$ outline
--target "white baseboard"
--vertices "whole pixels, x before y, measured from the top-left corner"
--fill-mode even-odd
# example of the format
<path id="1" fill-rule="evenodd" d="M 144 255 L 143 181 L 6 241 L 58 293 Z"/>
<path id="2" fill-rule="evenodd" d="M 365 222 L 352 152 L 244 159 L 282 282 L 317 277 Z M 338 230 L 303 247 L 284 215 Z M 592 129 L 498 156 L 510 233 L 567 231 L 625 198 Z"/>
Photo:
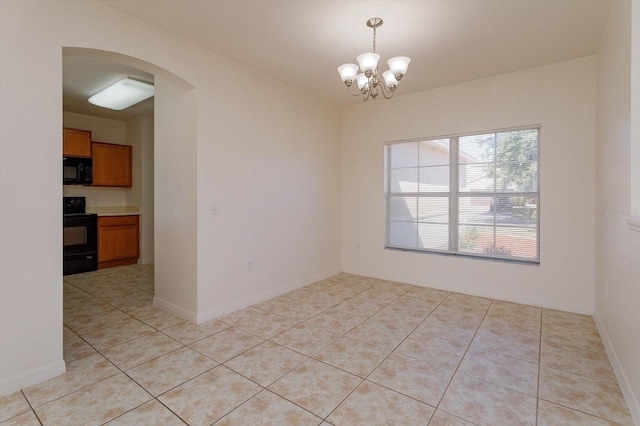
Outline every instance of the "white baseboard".
<path id="1" fill-rule="evenodd" d="M 208 311 L 198 315 L 197 324 L 200 324 L 236 311 L 280 295 L 307 285 L 338 274 L 342 271 L 339 269 L 333 269 L 328 271 L 276 288 L 245 299 L 240 302 L 218 309 Z"/>
<path id="2" fill-rule="evenodd" d="M 570 305 L 552 300 L 542 298 L 520 297 L 514 297 L 514 294 L 491 291 L 480 291 L 475 287 L 449 286 L 443 285 L 442 283 L 395 274 L 378 273 L 378 272 L 346 267 L 342 272 L 358 275 L 405 283 L 442 290 L 462 293 L 482 297 L 547 308 L 566 311 L 588 315 L 593 315 L 593 307 L 589 306 L 575 305 Z"/>
<path id="3" fill-rule="evenodd" d="M 61 360 L 23 373 L 22 373 L 4 380 L 0 381 L 0 396 L 3 396 L 36 384 L 65 373 L 66 371 L 66 366 L 64 360 Z"/>
<path id="4" fill-rule="evenodd" d="M 608 334 L 606 327 L 597 314 L 594 314 L 594 319 L 602 339 L 605 349 L 613 368 L 630 411 L 636 425 L 640 425 L 640 403 L 634 393 L 620 362 L 615 349 Z"/>
<path id="5" fill-rule="evenodd" d="M 196 313 L 179 306 L 164 300 L 154 295 L 153 302 L 153 306 L 157 307 L 180 317 L 186 320 L 196 323 L 197 321 L 197 315 Z"/>
<path id="6" fill-rule="evenodd" d="M 148 257 L 144 258 L 139 258 L 138 260 L 138 264 L 150 264 L 154 263 L 154 258 L 152 257 Z"/>

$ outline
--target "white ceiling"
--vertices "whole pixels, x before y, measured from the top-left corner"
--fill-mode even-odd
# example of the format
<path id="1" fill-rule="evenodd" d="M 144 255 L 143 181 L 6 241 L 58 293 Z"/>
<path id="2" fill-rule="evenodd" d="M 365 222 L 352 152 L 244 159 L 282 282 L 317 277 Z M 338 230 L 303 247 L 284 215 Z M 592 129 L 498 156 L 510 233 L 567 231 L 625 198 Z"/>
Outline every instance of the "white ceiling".
<path id="1" fill-rule="evenodd" d="M 382 17 L 385 23 L 377 31 L 377 51 L 386 70 L 386 60 L 394 56 L 404 55 L 412 58 L 408 73 L 402 81 L 398 95 L 406 94 L 595 54 L 605 23 L 613 0 L 298 0 L 97 0 L 106 5 L 185 39 L 337 105 L 347 105 L 362 102 L 359 98 L 349 96 L 335 69 L 344 62 L 354 62 L 358 54 L 371 50 L 372 30 L 365 25 L 370 17 Z"/>

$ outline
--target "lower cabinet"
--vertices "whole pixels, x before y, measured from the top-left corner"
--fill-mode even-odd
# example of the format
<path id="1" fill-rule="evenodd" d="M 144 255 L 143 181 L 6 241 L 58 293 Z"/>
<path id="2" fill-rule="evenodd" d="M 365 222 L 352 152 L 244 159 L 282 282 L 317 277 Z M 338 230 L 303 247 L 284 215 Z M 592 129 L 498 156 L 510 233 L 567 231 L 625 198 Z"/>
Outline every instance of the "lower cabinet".
<path id="1" fill-rule="evenodd" d="M 124 265 L 135 264 L 139 256 L 139 216 L 135 215 L 128 215 L 126 216 L 104 216 L 98 217 L 98 269 Z"/>

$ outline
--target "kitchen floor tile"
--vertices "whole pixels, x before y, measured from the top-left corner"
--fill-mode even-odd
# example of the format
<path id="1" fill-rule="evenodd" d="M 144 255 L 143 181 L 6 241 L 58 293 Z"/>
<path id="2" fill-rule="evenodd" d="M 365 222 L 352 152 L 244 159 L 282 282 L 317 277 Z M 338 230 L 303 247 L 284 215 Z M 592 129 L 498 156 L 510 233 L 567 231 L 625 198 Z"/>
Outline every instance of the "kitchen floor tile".
<path id="1" fill-rule="evenodd" d="M 187 321 L 179 317 L 170 313 L 154 307 L 154 311 L 151 314 L 138 317 L 139 320 L 153 328 L 158 330 L 162 330 L 182 323 Z"/>
<path id="2" fill-rule="evenodd" d="M 586 425 L 593 426 L 613 426 L 618 424 L 594 416 L 549 402 L 540 399 L 538 406 L 537 426 L 555 426 L 559 425 L 576 426 Z"/>
<path id="3" fill-rule="evenodd" d="M 156 400 L 152 400 L 106 423 L 109 426 L 129 426 L 133 425 L 138 426 L 183 426 L 186 424 L 168 409 Z"/>
<path id="4" fill-rule="evenodd" d="M 516 318 L 525 320 L 529 322 L 541 323 L 542 308 L 505 301 L 494 300 L 491 305 L 487 313 L 487 318 Z"/>
<path id="5" fill-rule="evenodd" d="M 96 353 L 67 363 L 67 373 L 33 386 L 23 389 L 25 395 L 33 407 L 39 407 L 49 402 L 108 378 L 116 375 L 121 372 L 100 354 Z"/>
<path id="6" fill-rule="evenodd" d="M 423 287 L 419 287 L 415 286 L 403 296 L 408 297 L 413 297 L 423 299 L 429 303 L 438 305 L 451 293 L 448 291 L 434 289 Z"/>
<path id="7" fill-rule="evenodd" d="M 498 353 L 472 347 L 467 353 L 459 367 L 458 372 L 508 388 L 528 395 L 537 396 L 538 386 L 538 363 L 530 362 Z"/>
<path id="8" fill-rule="evenodd" d="M 364 342 L 346 337 L 342 337 L 316 354 L 314 358 L 325 363 L 341 369 L 357 376 L 365 378 L 389 355 L 390 351 Z"/>
<path id="9" fill-rule="evenodd" d="M 122 322 L 91 332 L 84 334 L 83 339 L 96 349 L 100 351 L 138 338 L 157 331 L 134 318 L 128 318 Z"/>
<path id="10" fill-rule="evenodd" d="M 588 351 L 568 346 L 560 345 L 554 343 L 543 341 L 541 347 L 541 365 L 547 367 L 565 371 L 589 377 L 594 379 L 608 381 L 614 383 L 618 383 L 606 353 Z"/>
<path id="11" fill-rule="evenodd" d="M 63 359 L 67 362 L 69 362 L 82 357 L 96 353 L 96 350 L 69 328 L 65 326 L 63 328 Z"/>
<path id="12" fill-rule="evenodd" d="M 269 339 L 278 335 L 298 325 L 299 322 L 276 314 L 268 313 L 268 312 L 256 318 L 240 321 L 234 326 L 238 328 L 256 335 L 264 339 Z"/>
<path id="13" fill-rule="evenodd" d="M 244 426 L 248 425 L 255 426 L 287 425 L 296 426 L 318 426 L 323 420 L 285 399 L 267 390 L 264 390 L 253 397 L 241 406 L 214 424 L 217 426 Z"/>
<path id="14" fill-rule="evenodd" d="M 19 415 L 0 423 L 3 426 L 40 426 L 41 424 L 34 412 L 30 409 L 29 411 Z"/>
<path id="15" fill-rule="evenodd" d="M 433 336 L 425 336 L 415 332 L 406 338 L 394 352 L 425 361 L 435 365 L 447 368 L 454 369 L 458 366 L 468 347 L 465 343 L 444 339 Z"/>
<path id="16" fill-rule="evenodd" d="M 501 386 L 467 376 L 461 373 L 457 373 L 442 400 L 439 409 L 476 424 L 501 426 L 506 425 L 536 425 L 536 415 L 537 401 L 535 397 L 522 394 Z"/>
<path id="17" fill-rule="evenodd" d="M 163 333 L 184 344 L 187 345 L 213 335 L 230 327 L 228 324 L 220 321 L 213 320 L 199 325 L 186 321 L 171 327 L 162 330 Z"/>
<path id="18" fill-rule="evenodd" d="M 396 324 L 392 324 L 371 318 L 356 327 L 346 334 L 346 336 L 354 339 L 363 341 L 388 350 L 393 350 L 413 331 L 413 327 L 400 327 Z"/>
<path id="19" fill-rule="evenodd" d="M 432 417 L 429 423 L 429 426 L 474 426 L 474 423 L 469 422 L 459 417 L 450 414 L 438 409 Z"/>
<path id="20" fill-rule="evenodd" d="M 0 422 L 4 421 L 29 411 L 32 409 L 21 391 L 17 391 L 10 394 L 0 397 Z"/>
<path id="21" fill-rule="evenodd" d="M 164 335 L 159 332 L 155 332 L 123 344 L 110 348 L 101 353 L 122 370 L 127 370 L 153 359 L 173 351 L 183 346 L 182 344 Z"/>
<path id="22" fill-rule="evenodd" d="M 133 409 L 152 399 L 150 395 L 124 374 L 119 374 L 82 389 L 35 409 L 36 413 L 45 425 L 100 425 Z M 97 405 L 96 401 L 101 401 Z"/>
<path id="23" fill-rule="evenodd" d="M 226 315 L 222 317 L 218 318 L 218 320 L 233 326 L 246 321 L 253 320 L 267 313 L 267 311 L 250 306 L 250 307 L 242 309 Z"/>
<path id="24" fill-rule="evenodd" d="M 316 327 L 324 328 L 338 333 L 345 334 L 369 318 L 371 316 L 367 314 L 354 314 L 353 312 L 343 311 L 337 308 L 333 308 L 320 314 L 306 322 L 306 324 Z"/>
<path id="25" fill-rule="evenodd" d="M 127 370 L 127 374 L 150 393 L 155 396 L 159 395 L 213 368 L 218 365 L 216 362 L 187 347 L 183 347 L 175 351 L 151 360 L 134 368 Z"/>
<path id="26" fill-rule="evenodd" d="M 503 334 L 484 329 L 480 329 L 476 334 L 470 348 L 498 353 L 520 359 L 537 363 L 539 359 L 540 341 L 539 337 L 534 337 L 518 334 Z"/>
<path id="27" fill-rule="evenodd" d="M 266 387 L 308 359 L 306 356 L 271 342 L 267 341 L 226 362 L 224 365 L 238 373 L 261 385 Z"/>
<path id="28" fill-rule="evenodd" d="M 393 353 L 368 377 L 368 380 L 411 397 L 435 407 L 437 406 L 449 383 L 453 374 L 454 369 L 446 369 L 412 358 Z"/>
<path id="29" fill-rule="evenodd" d="M 218 420 L 260 391 L 261 387 L 223 366 L 219 366 L 162 395 L 157 399 L 190 425 L 197 426 L 210 425 Z"/>
<path id="30" fill-rule="evenodd" d="M 64 324 L 82 337 L 83 335 L 96 330 L 107 327 L 111 325 L 125 321 L 131 318 L 131 316 L 115 308 L 111 307 L 109 309 L 94 315 L 80 315 L 72 318 L 64 322 Z"/>
<path id="31" fill-rule="evenodd" d="M 223 363 L 228 360 L 262 343 L 264 339 L 236 328 L 232 327 L 190 345 L 190 347 L 219 363 Z"/>
<path id="32" fill-rule="evenodd" d="M 341 337 L 340 333 L 303 323 L 271 339 L 273 342 L 308 356 L 312 356 L 325 347 L 336 340 Z"/>
<path id="33" fill-rule="evenodd" d="M 320 417 L 324 418 L 328 415 L 358 386 L 362 379 L 333 367 L 314 360 L 310 359 L 287 374 L 270 386 L 270 390 Z"/>
<path id="34" fill-rule="evenodd" d="M 594 352 L 606 353 L 600 336 L 597 331 L 589 330 L 581 328 L 570 328 L 543 322 L 541 340 L 562 345 L 569 346 Z"/>
<path id="35" fill-rule="evenodd" d="M 545 367 L 541 367 L 540 376 L 540 385 L 539 398 L 551 402 L 602 418 L 625 425 L 632 425 L 633 423 L 623 395 L 618 384 L 593 379 L 566 372 Z"/>
<path id="36" fill-rule="evenodd" d="M 337 426 L 366 425 L 425 425 L 435 410 L 433 407 L 373 383 L 365 381 L 358 386 L 347 398 L 326 420 Z"/>
<path id="37" fill-rule="evenodd" d="M 594 320 L 592 316 L 578 314 L 549 309 L 543 309 L 542 316 L 542 320 L 543 324 L 559 326 L 569 328 L 575 328 L 593 332 L 597 332 L 597 329 Z"/>

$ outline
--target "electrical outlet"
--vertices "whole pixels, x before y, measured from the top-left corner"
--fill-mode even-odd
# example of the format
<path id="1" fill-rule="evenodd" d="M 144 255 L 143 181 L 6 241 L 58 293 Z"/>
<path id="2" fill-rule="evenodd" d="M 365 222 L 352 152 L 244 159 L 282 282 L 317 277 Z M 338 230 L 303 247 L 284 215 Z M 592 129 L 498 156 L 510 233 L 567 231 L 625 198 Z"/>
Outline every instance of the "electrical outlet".
<path id="1" fill-rule="evenodd" d="M 249 259 L 247 263 L 247 271 L 252 271 L 254 266 L 253 264 L 253 260 L 251 259 Z"/>

